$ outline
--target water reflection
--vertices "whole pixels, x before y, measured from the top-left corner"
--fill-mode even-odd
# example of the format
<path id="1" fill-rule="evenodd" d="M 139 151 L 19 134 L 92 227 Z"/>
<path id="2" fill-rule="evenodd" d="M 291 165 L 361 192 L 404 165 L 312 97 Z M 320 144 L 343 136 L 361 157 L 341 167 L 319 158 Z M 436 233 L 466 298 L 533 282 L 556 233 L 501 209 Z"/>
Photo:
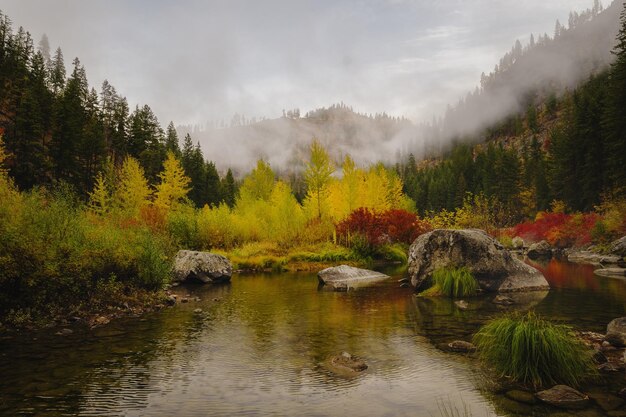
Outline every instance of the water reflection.
<path id="1" fill-rule="evenodd" d="M 317 292 L 317 278 L 312 274 L 262 274 L 235 276 L 231 285 L 212 287 L 192 287 L 180 289 L 202 299 L 141 318 L 121 320 L 96 330 L 78 329 L 68 337 L 55 336 L 53 330 L 0 340 L 0 414 L 13 415 L 238 415 L 438 415 L 437 398 L 443 398 L 462 409 L 465 403 L 480 415 L 492 405 L 477 389 L 472 361 L 462 356 L 443 353 L 434 348 L 435 343 L 461 339 L 468 340 L 480 325 L 503 310 L 488 297 L 470 299 L 468 310 L 459 310 L 450 300 L 415 298 L 410 288 L 400 288 L 397 281 L 404 271 L 385 271 L 393 277 L 385 282 L 346 293 Z M 551 263 L 540 266 L 555 289 L 548 294 L 536 293 L 506 309 L 534 309 L 594 331 L 606 325 L 606 320 L 624 314 L 626 289 L 623 281 L 593 276 L 593 270 Z M 345 351 L 364 358 L 370 368 L 354 379 L 336 374 L 324 364 L 330 356 Z"/>

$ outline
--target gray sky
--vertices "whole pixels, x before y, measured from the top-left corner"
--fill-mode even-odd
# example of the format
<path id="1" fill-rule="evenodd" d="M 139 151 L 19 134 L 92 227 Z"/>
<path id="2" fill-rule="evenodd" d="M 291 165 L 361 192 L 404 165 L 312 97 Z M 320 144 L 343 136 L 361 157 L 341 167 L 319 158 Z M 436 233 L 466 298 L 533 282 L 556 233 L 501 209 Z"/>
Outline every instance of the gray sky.
<path id="1" fill-rule="evenodd" d="M 248 1 L 226 0 L 1 0 L 0 9 L 12 19 L 15 27 L 23 26 L 31 32 L 37 44 L 43 32 L 48 35 L 52 49 L 61 46 L 68 66 L 76 55 L 86 67 L 90 84 L 98 89 L 105 78 L 134 105 L 148 103 L 164 126 L 172 119 L 177 124 L 198 123 L 223 118 L 228 121 L 236 111 L 250 117 L 279 117 L 283 109 L 300 108 L 303 112 L 342 101 L 362 112 L 387 112 L 396 116 L 404 115 L 415 121 L 428 120 L 477 84 L 481 73 L 491 71 L 502 55 L 519 39 L 525 44 L 531 32 L 552 34 L 557 17 L 565 24 L 570 11 L 591 7 L 593 0 L 372 0 Z"/>

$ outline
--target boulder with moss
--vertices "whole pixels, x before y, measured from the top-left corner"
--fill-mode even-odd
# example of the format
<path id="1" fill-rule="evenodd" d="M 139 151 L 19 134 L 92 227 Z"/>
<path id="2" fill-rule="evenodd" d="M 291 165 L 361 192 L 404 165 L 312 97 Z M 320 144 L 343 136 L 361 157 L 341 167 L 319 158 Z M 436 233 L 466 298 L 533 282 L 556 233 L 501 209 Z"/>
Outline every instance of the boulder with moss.
<path id="1" fill-rule="evenodd" d="M 549 285 L 541 272 L 514 257 L 496 240 L 483 231 L 476 229 L 454 230 L 438 229 L 422 235 L 415 240 L 409 249 L 408 266 L 412 284 L 418 292 L 429 288 L 432 284 L 432 275 L 435 270 L 442 268 L 467 267 L 477 281 L 481 290 L 491 292 L 510 292 L 544 290 L 549 289 Z"/>

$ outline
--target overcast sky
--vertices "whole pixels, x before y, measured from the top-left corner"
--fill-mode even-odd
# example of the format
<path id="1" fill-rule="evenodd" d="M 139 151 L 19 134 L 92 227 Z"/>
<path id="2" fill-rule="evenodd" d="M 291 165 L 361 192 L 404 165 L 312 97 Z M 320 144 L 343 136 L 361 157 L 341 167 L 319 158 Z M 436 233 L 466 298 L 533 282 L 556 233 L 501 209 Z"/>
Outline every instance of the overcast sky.
<path id="1" fill-rule="evenodd" d="M 228 121 L 236 111 L 250 117 L 279 117 L 283 109 L 300 108 L 303 112 L 342 101 L 360 112 L 382 112 L 409 117 L 415 121 L 428 120 L 477 84 L 481 73 L 491 71 L 502 55 L 519 39 L 525 44 L 531 32 L 552 34 L 557 17 L 566 24 L 569 11 L 590 8 L 593 0 L 359 0 L 262 1 L 210 0 L 0 0 L 0 9 L 12 19 L 15 27 L 23 26 L 31 32 L 37 44 L 43 32 L 48 35 L 52 49 L 61 46 L 68 66 L 77 55 L 86 68 L 90 84 L 98 89 L 105 78 L 134 105 L 148 103 L 165 126 L 171 119 L 177 124 L 199 123 L 223 118 Z"/>

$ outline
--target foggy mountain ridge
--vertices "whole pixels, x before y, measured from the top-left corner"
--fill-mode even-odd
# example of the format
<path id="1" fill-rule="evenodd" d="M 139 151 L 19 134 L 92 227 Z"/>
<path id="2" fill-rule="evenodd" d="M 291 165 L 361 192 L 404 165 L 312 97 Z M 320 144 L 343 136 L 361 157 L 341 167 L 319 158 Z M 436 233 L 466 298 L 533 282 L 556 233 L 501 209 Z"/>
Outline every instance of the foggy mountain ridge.
<path id="1" fill-rule="evenodd" d="M 309 112 L 303 118 L 296 111 L 277 119 L 269 119 L 221 128 L 211 127 L 203 130 L 189 126 L 177 126 L 180 136 L 190 133 L 194 142 L 199 142 L 207 158 L 214 161 L 219 168 L 233 167 L 237 172 L 248 170 L 261 157 L 277 169 L 299 170 L 307 156 L 307 149 L 312 139 L 317 138 L 326 147 L 337 162 L 349 153 L 358 164 L 364 165 L 380 161 L 390 163 L 412 152 L 418 160 L 445 152 L 455 140 L 483 142 L 485 129 L 514 114 L 522 112 L 530 105 L 536 105 L 553 92 L 558 94 L 577 85 L 594 73 L 604 70 L 613 60 L 612 51 L 619 28 L 619 16 L 622 4 L 617 0 L 604 10 L 595 2 L 594 7 L 579 15 L 572 14 L 567 27 L 557 24 L 553 35 L 540 35 L 528 45 L 522 46 L 518 40 L 511 51 L 502 58 L 494 71 L 480 78 L 480 86 L 449 108 L 445 115 L 430 122 L 413 123 L 403 118 L 392 118 L 387 115 L 371 117 L 356 113 L 344 104 Z"/>

